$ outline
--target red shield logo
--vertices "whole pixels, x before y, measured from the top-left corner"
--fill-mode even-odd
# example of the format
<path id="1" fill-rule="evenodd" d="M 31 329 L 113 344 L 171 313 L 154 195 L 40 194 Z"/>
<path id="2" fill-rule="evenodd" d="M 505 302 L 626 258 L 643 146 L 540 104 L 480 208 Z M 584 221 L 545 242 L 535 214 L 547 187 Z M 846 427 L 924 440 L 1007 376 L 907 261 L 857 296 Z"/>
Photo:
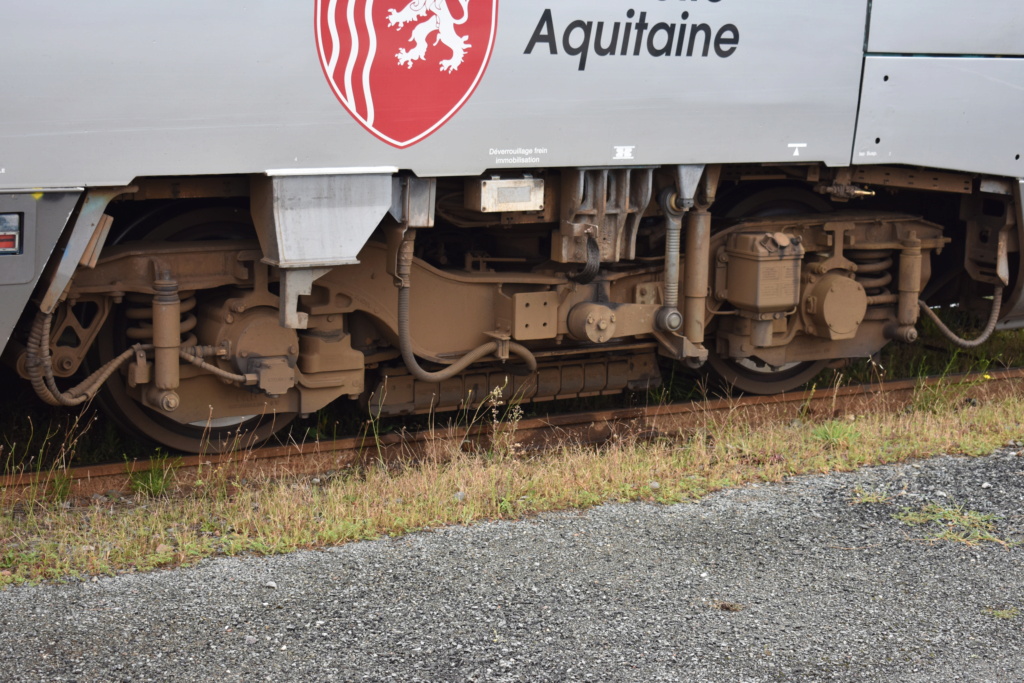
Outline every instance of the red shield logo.
<path id="1" fill-rule="evenodd" d="M 492 52 L 496 30 L 497 0 L 316 0 L 316 35 L 320 61 L 329 84 L 342 104 L 357 121 L 378 138 L 396 147 L 404 148 L 422 140 L 447 122 L 469 98 L 482 77 Z"/>

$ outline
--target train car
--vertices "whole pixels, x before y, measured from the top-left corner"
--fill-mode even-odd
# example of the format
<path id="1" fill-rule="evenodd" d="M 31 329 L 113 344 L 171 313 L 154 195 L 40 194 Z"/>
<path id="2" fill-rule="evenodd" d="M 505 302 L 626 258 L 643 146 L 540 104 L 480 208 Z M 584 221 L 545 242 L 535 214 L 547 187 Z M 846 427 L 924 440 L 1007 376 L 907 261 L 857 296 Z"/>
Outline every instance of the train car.
<path id="1" fill-rule="evenodd" d="M 671 365 L 709 369 L 743 392 L 791 391 L 828 365 L 870 356 L 889 343 L 914 344 L 920 319 L 942 305 L 977 312 L 989 322 L 976 340 L 945 334 L 961 345 L 979 344 L 994 328 L 1024 325 L 1022 179 L 1024 169 L 1024 5 L 1017 0 L 610 0 L 598 3 L 575 0 L 335 0 L 148 3 L 106 0 L 92 3 L 6 3 L 0 9 L 0 305 L 3 357 L 49 404 L 73 406 L 95 399 L 120 426 L 184 452 L 221 449 L 260 440 L 338 399 L 382 415 L 453 409 L 497 392 L 525 401 L 607 394 L 654 386 Z"/>

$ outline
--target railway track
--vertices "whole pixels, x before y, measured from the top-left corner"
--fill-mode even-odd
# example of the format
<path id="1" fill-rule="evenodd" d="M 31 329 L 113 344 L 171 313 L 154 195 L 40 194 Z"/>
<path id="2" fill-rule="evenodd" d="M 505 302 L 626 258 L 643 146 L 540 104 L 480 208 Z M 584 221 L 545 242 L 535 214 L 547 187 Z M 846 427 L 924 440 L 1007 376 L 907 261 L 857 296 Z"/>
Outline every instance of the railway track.
<path id="1" fill-rule="evenodd" d="M 807 417 L 816 418 L 903 410 L 922 387 L 964 387 L 963 400 L 997 400 L 1013 392 L 1024 375 L 1024 367 L 996 371 L 890 381 L 771 395 L 684 402 L 665 405 L 569 413 L 522 420 L 514 425 L 500 425 L 505 437 L 529 453 L 563 443 L 601 444 L 613 439 L 639 435 L 651 437 L 699 427 L 703 423 L 728 416 L 751 423 Z M 495 432 L 492 425 L 480 424 L 468 427 L 444 427 L 427 430 L 361 436 L 261 448 L 216 455 L 200 455 L 173 457 L 175 485 L 185 490 L 215 467 L 232 478 L 245 479 L 260 476 L 312 476 L 370 461 L 392 462 L 399 458 L 414 459 L 428 453 L 432 444 L 455 441 L 461 447 L 474 445 L 486 447 Z M 94 465 L 58 470 L 0 476 L 0 502 L 15 503 L 39 494 L 58 477 L 70 482 L 70 500 L 81 502 L 114 492 L 130 495 L 130 475 L 168 464 L 148 460 Z"/>

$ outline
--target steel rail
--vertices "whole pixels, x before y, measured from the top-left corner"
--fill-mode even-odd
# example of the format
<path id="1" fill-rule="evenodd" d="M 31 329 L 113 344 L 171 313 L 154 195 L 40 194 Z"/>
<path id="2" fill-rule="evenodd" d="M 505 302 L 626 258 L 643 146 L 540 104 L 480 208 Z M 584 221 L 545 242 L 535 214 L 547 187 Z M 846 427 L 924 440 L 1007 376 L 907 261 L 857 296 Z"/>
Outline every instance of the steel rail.
<path id="1" fill-rule="evenodd" d="M 1024 367 L 1003 370 L 889 381 L 770 395 L 690 401 L 671 404 L 569 413 L 521 420 L 515 426 L 515 443 L 533 451 L 565 443 L 597 444 L 632 434 L 671 433 L 696 428 L 717 416 L 730 414 L 749 422 L 804 416 L 837 415 L 898 410 L 905 406 L 916 390 L 930 386 L 976 384 L 989 398 L 1009 394 L 1024 376 Z M 414 459 L 425 452 L 430 444 L 440 441 L 486 442 L 493 433 L 490 424 L 352 437 L 253 449 L 222 454 L 171 457 L 177 485 L 186 487 L 201 480 L 211 469 L 224 469 L 232 477 L 316 475 L 360 463 L 404 457 Z M 129 476 L 163 465 L 149 460 L 75 467 L 71 469 L 0 476 L 0 501 L 9 502 L 27 499 L 32 491 L 42 491 L 56 475 L 71 481 L 71 498 L 80 500 L 109 491 L 129 492 Z"/>

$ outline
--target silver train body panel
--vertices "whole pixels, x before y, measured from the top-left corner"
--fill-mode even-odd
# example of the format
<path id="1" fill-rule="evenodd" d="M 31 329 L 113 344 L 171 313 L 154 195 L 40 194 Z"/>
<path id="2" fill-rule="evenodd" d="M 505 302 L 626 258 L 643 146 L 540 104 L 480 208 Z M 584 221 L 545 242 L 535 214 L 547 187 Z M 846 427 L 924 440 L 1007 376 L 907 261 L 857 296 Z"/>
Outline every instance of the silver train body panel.
<path id="1" fill-rule="evenodd" d="M 868 50 L 873 53 L 928 55 L 984 55 L 1001 56 L 1024 55 L 1024 13 L 1019 0 L 980 0 L 967 4 L 953 0 L 872 0 Z"/>
<path id="2" fill-rule="evenodd" d="M 778 0 L 641 0 L 493 3 L 492 50 L 475 87 L 450 119 L 414 144 L 399 147 L 377 138 L 346 111 L 323 73 L 324 47 L 317 44 L 319 3 L 181 2 L 170 5 L 110 0 L 52 6 L 11 2 L 0 8 L 0 24 L 10 28 L 0 46 L 0 190 L 0 214 L 40 190 L 58 206 L 47 210 L 9 209 L 22 217 L 34 246 L 18 254 L 0 255 L 1 333 L 5 342 L 67 221 L 69 195 L 56 188 L 123 186 L 140 177 L 230 174 L 389 174 L 396 168 L 426 176 L 477 175 L 487 169 L 728 163 L 822 162 L 828 165 L 907 164 L 1017 178 L 1024 176 L 1024 94 L 1024 4 L 1013 0 L 979 0 L 968 6 L 948 0 Z M 446 45 L 434 45 L 426 58 L 408 68 L 436 71 Z M 609 54 L 600 55 L 599 28 L 622 30 Z M 706 24 L 694 47 L 676 39 Z M 4 281 L 2 274 L 28 269 L 30 276 L 19 282 Z M 467 46 L 471 53 L 487 50 L 487 35 Z M 376 27 L 380 30 L 409 31 L 412 26 Z M 378 2 L 400 10 L 406 1 Z M 410 113 L 424 102 L 409 98 Z M 334 261 L 354 257 L 351 247 Z"/>
<path id="3" fill-rule="evenodd" d="M 1012 177 L 1024 174 L 1024 125 L 1011 125 L 1024 115 L 1024 58 L 1012 59 L 997 58 L 878 56 L 870 55 L 865 60 L 861 107 L 853 158 L 855 164 L 907 164 Z"/>
<path id="4" fill-rule="evenodd" d="M 267 170 L 394 166 L 425 175 L 473 175 L 496 166 L 572 166 L 787 161 L 797 143 L 803 160 L 847 165 L 856 121 L 867 0 L 759 2 L 748 0 L 673 2 L 560 2 L 551 11 L 553 37 L 525 53 L 549 3 L 527 0 L 501 5 L 493 54 L 476 91 L 450 122 L 416 145 L 400 150 L 368 134 L 342 107 L 323 76 L 313 29 L 313 3 L 183 2 L 170 7 L 110 0 L 99 5 L 72 4 L 57 12 L 27 3 L 0 9 L 1 23 L 29 29 L 11 33 L 0 46 L 0 74 L 10 97 L 0 99 L 0 188 L 124 185 L 137 176 L 263 172 Z M 581 57 L 565 54 L 565 28 L 574 20 L 625 24 L 630 9 L 645 13 L 648 25 L 706 23 L 716 32 L 729 23 L 737 28 L 739 42 L 730 56 L 650 56 L 645 43 L 637 55 L 589 56 L 581 71 Z M 438 70 L 431 53 L 416 69 Z M 577 30 L 568 39 L 573 45 L 583 39 Z M 518 148 L 531 154 L 500 153 Z"/>

